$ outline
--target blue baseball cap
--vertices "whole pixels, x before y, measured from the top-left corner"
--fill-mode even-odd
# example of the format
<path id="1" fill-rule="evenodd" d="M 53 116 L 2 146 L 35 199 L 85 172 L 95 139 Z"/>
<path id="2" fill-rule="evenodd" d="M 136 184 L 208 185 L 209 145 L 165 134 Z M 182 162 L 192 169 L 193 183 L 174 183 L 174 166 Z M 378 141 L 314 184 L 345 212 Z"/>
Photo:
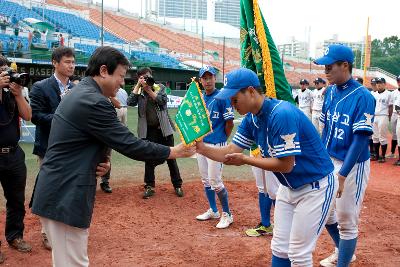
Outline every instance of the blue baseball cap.
<path id="1" fill-rule="evenodd" d="M 211 73 L 212 75 L 216 75 L 216 71 L 214 67 L 210 66 L 206 66 L 202 67 L 199 71 L 199 76 L 200 78 L 207 72 Z"/>
<path id="2" fill-rule="evenodd" d="M 330 65 L 336 62 L 341 61 L 346 62 L 353 63 L 354 59 L 354 54 L 350 47 L 340 44 L 329 45 L 325 52 L 324 51 L 324 56 L 315 60 L 314 63 L 318 65 Z"/>
<path id="3" fill-rule="evenodd" d="M 232 97 L 238 93 L 240 89 L 246 88 L 250 86 L 255 88 L 260 87 L 260 82 L 256 73 L 249 69 L 245 68 L 241 68 L 234 70 L 225 75 L 224 80 L 224 86 L 221 90 L 215 97 L 217 99 L 228 99 Z"/>

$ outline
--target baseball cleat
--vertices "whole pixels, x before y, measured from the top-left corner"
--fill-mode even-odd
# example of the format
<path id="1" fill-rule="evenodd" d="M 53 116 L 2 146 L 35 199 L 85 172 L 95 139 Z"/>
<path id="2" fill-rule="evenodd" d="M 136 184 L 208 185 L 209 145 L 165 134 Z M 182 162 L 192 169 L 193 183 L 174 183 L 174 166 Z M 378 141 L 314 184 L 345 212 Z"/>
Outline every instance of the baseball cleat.
<path id="1" fill-rule="evenodd" d="M 218 211 L 217 212 L 213 212 L 211 208 L 210 209 L 206 211 L 206 212 L 202 214 L 197 216 L 196 219 L 202 221 L 213 219 L 217 219 L 220 218 L 220 215 Z"/>
<path id="2" fill-rule="evenodd" d="M 217 228 L 222 229 L 229 227 L 229 225 L 233 223 L 233 215 L 229 215 L 227 212 L 223 212 L 221 218 L 219 222 L 216 226 Z"/>
<path id="3" fill-rule="evenodd" d="M 273 227 L 272 223 L 271 225 L 267 227 L 263 225 L 260 222 L 260 224 L 255 227 L 256 228 L 247 229 L 245 232 L 247 236 L 252 237 L 256 237 L 264 235 L 272 235 L 273 233 Z"/>
<path id="4" fill-rule="evenodd" d="M 386 161 L 385 157 L 379 157 L 378 162 L 379 163 L 385 163 Z"/>
<path id="5" fill-rule="evenodd" d="M 336 267 L 338 258 L 338 250 L 339 249 L 335 248 L 335 252 L 328 257 L 320 261 L 320 265 L 324 267 Z M 354 255 L 353 254 L 351 261 L 352 262 L 354 262 L 356 260 L 356 256 Z"/>
<path id="6" fill-rule="evenodd" d="M 396 158 L 396 155 L 392 153 L 387 156 L 385 157 L 391 159 L 393 158 Z"/>

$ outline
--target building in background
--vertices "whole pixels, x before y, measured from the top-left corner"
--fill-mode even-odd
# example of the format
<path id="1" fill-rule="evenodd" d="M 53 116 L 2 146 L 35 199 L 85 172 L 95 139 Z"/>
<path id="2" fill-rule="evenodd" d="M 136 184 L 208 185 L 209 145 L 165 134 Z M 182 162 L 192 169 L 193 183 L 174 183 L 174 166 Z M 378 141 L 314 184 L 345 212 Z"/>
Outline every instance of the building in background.
<path id="1" fill-rule="evenodd" d="M 205 20 L 226 23 L 239 28 L 240 26 L 240 0 L 157 0 L 155 6 L 158 17 L 175 18 L 190 19 Z"/>
<path id="2" fill-rule="evenodd" d="M 332 38 L 325 40 L 322 42 L 317 44 L 315 53 L 315 57 L 317 58 L 323 56 L 324 52 L 329 45 L 336 44 L 343 44 L 350 47 L 353 51 L 362 51 L 364 44 L 364 42 L 366 41 L 362 40 L 355 42 L 351 42 L 347 41 L 339 40 L 338 34 L 334 34 L 332 37 Z"/>
<path id="3" fill-rule="evenodd" d="M 307 59 L 309 56 L 309 43 L 299 41 L 292 37 L 289 42 L 282 44 L 278 45 L 277 47 L 280 54 L 283 58 L 286 56 L 298 58 Z"/>
<path id="4" fill-rule="evenodd" d="M 334 34 L 331 38 L 322 42 L 317 44 L 316 46 L 315 55 L 316 58 L 323 56 L 324 52 L 329 45 L 336 44 L 343 44 L 351 48 L 355 54 L 355 59 L 354 66 L 358 68 L 363 69 L 365 58 L 365 36 L 359 41 L 351 41 L 353 42 L 348 41 L 340 40 L 338 36 L 338 34 Z M 367 53 L 366 62 L 367 67 L 371 66 L 370 65 L 371 38 L 370 34 L 368 37 L 368 49 Z"/>

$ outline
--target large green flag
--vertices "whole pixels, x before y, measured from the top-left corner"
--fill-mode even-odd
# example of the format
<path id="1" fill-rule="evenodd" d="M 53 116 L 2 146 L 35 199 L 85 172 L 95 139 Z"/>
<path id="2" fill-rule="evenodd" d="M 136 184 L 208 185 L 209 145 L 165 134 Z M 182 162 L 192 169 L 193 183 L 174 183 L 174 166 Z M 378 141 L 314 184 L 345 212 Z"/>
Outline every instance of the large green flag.
<path id="1" fill-rule="evenodd" d="M 183 143 L 188 145 L 212 131 L 212 126 L 208 114 L 208 112 L 203 99 L 202 94 L 197 83 L 193 81 L 190 86 L 183 99 L 178 109 L 175 119 L 177 127 L 180 133 L 181 139 Z"/>
<path id="2" fill-rule="evenodd" d="M 285 100 L 294 103 L 291 91 L 291 88 L 285 76 L 282 63 L 277 49 L 260 10 L 257 0 L 241 0 L 240 3 L 241 10 L 240 31 L 241 53 L 241 66 L 250 69 L 257 73 L 261 84 L 266 89 L 266 96 Z"/>

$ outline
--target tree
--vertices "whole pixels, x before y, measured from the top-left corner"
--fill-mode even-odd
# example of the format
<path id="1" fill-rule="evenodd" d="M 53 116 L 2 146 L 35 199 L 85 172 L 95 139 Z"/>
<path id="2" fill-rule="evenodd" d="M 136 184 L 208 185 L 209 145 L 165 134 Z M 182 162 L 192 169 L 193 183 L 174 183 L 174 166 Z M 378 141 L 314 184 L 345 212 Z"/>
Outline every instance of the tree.
<path id="1" fill-rule="evenodd" d="M 385 37 L 382 41 L 378 39 L 374 39 L 371 43 L 371 67 L 378 67 L 383 69 L 395 75 L 400 75 L 400 38 L 397 36 L 391 36 L 389 37 Z"/>

